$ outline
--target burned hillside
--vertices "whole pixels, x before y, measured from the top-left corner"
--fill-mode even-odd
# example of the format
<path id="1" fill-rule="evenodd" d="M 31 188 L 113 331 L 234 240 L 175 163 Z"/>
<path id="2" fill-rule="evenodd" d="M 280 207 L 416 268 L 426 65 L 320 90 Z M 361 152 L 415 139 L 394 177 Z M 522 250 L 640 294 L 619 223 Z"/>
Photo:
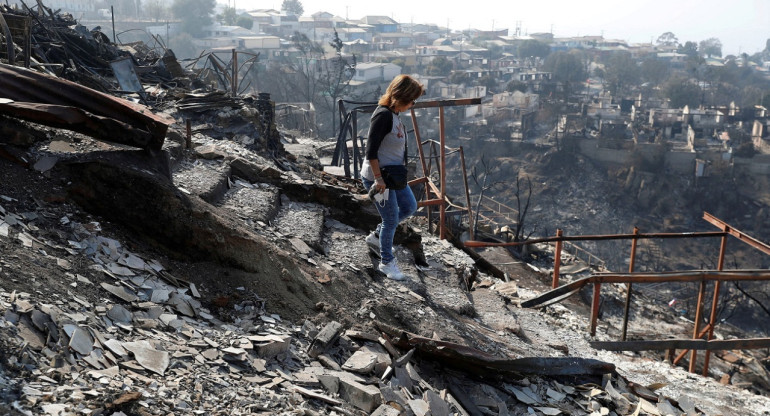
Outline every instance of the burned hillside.
<path id="1" fill-rule="evenodd" d="M 0 84 L 14 86 L 14 97 L 4 97 L 0 149 L 0 404 L 3 413 L 23 415 L 318 414 L 354 415 L 545 414 L 768 414 L 770 378 L 759 354 L 741 350 L 714 357 L 711 374 L 729 386 L 670 365 L 658 353 L 613 353 L 592 348 L 590 341 L 613 339 L 619 318 L 611 304 L 595 340 L 585 332 L 588 306 L 577 298 L 538 309 L 520 308 L 520 303 L 548 290 L 548 270 L 511 258 L 505 250 L 465 251 L 427 231 L 424 218 L 417 217 L 398 233 L 396 254 L 410 279 L 400 284 L 382 277 L 362 240 L 379 219 L 357 181 L 323 172 L 313 149 L 318 139 L 294 140 L 275 125 L 270 97 L 235 97 L 225 85 L 197 84 L 204 75 L 189 70 L 168 78 L 156 65 L 173 66 L 173 54 L 129 52 L 146 96 L 126 94 L 107 66 L 98 74 L 71 58 L 44 61 L 70 70 L 50 75 L 0 62 Z M 668 310 L 636 298 L 638 326 L 654 326 L 672 336 L 687 339 L 690 328 Z M 68 94 L 34 95 L 41 82 Z M 609 286 L 611 303 L 622 297 L 622 286 Z M 165 57 L 145 66 L 137 55 Z M 84 35 L 76 43 L 110 42 Z M 52 13 L 30 20 L 46 25 Z M 121 105 L 119 111 L 94 102 Z M 725 328 L 724 337 L 742 337 Z"/>

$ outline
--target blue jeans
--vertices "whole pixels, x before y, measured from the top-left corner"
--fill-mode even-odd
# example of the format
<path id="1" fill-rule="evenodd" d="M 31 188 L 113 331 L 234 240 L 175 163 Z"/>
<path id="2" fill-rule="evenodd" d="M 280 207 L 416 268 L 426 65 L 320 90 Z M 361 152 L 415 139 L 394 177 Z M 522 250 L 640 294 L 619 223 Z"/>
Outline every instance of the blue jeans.
<path id="1" fill-rule="evenodd" d="M 401 190 L 389 189 L 389 199 L 382 205 L 375 202 L 375 205 L 383 221 L 377 227 L 376 231 L 379 235 L 381 260 L 382 263 L 390 263 L 394 258 L 392 251 L 393 239 L 398 224 L 412 215 L 417 210 L 417 203 L 410 187 L 408 186 Z M 373 182 L 363 178 L 361 179 L 366 190 L 370 190 Z"/>

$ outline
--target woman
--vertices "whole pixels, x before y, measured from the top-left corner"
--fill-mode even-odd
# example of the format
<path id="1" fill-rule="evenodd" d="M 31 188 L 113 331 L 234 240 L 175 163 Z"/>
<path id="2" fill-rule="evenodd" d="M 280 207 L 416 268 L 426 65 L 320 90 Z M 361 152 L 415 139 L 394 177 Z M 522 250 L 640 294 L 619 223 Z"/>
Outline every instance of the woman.
<path id="1" fill-rule="evenodd" d="M 389 189 L 385 194 L 386 184 L 382 175 L 382 168 L 386 166 L 406 165 L 406 131 L 399 117 L 400 113 L 411 108 L 416 100 L 424 93 L 424 87 L 409 75 L 399 75 L 392 80 L 385 93 L 380 99 L 377 108 L 372 115 L 366 148 L 366 159 L 362 166 L 362 181 L 367 190 L 371 189 L 388 198 L 374 204 L 383 220 L 366 239 L 368 246 L 378 251 L 381 259 L 378 269 L 389 278 L 395 280 L 402 280 L 406 278 L 398 267 L 392 251 L 393 238 L 398 224 L 416 211 L 417 205 L 415 198 L 409 186 L 399 189 Z"/>

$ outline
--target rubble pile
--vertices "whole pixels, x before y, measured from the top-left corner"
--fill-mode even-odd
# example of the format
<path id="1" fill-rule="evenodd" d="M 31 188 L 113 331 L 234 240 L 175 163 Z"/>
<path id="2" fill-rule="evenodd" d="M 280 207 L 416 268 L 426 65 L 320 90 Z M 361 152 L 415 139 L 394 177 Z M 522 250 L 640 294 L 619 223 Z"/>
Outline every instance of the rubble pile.
<path id="1" fill-rule="evenodd" d="M 768 398 L 725 387 L 653 359 L 598 352 L 588 346 L 579 311 L 555 305 L 539 310 L 521 310 L 518 297 L 534 297 L 543 284 L 526 266 L 490 275 L 468 254 L 419 230 L 419 217 L 398 233 L 394 252 L 409 279 L 396 283 L 376 274 L 376 261 L 361 241 L 380 218 L 356 184 L 313 170 L 314 152 L 289 146 L 296 154 L 285 153 L 268 97 L 232 97 L 182 71 L 168 50 L 161 54 L 141 44 L 113 46 L 101 32 L 77 26 L 70 16 L 1 8 L 4 14 L 29 18 L 29 38 L 52 49 L 30 48 L 30 70 L 0 63 L 0 91 L 17 95 L 3 98 L 0 143 L 0 389 L 0 413 L 14 415 L 321 415 L 665 415 L 727 414 L 733 405 L 750 414 L 770 414 Z M 129 95 L 113 63 L 127 57 L 138 69 L 140 88 Z M 154 110 L 95 90 L 114 93 L 151 105 Z M 25 47 L 13 36 L 14 49 L 24 55 Z M 678 380 L 676 387 L 659 381 L 661 376 Z"/>
<path id="2" fill-rule="evenodd" d="M 21 10 L 7 5 L 0 5 L 0 12 L 14 29 L 15 61 L 24 63 L 22 59 L 28 57 L 30 67 L 89 87 L 102 92 L 117 91 L 119 85 L 112 79 L 113 69 L 109 63 L 124 58 L 130 58 L 138 68 L 142 68 L 137 71 L 143 82 L 168 83 L 174 79 L 164 62 L 164 58 L 169 57 L 173 58 L 173 52 L 168 50 L 164 53 L 141 43 L 117 46 L 97 27 L 90 29 L 79 24 L 71 14 L 53 10 L 39 3 L 34 7 Z M 29 45 L 17 41 L 28 35 L 31 39 Z M 8 59 L 7 53 L 3 57 Z"/>
<path id="3" fill-rule="evenodd" d="M 40 241 L 22 230 L 32 228 L 22 218 L 34 221 L 34 216 L 4 213 L 5 238 L 16 238 L 26 247 L 58 249 L 86 255 L 93 263 L 89 268 L 107 276 L 112 282 L 99 285 L 115 298 L 93 304 L 76 296 L 57 296 L 38 302 L 32 294 L 0 291 L 0 307 L 3 313 L 0 328 L 8 345 L 7 369 L 29 380 L 23 386 L 17 378 L 4 389 L 5 402 L 21 414 L 65 415 L 70 414 L 261 414 L 356 414 L 401 415 L 495 414 L 520 408 L 546 415 L 571 414 L 697 414 L 693 403 L 681 403 L 682 410 L 645 388 L 631 384 L 616 375 L 605 374 L 602 383 L 571 386 L 538 377 L 511 379 L 489 385 L 461 388 L 459 380 L 445 379 L 441 367 L 433 380 L 422 377 L 419 366 L 413 363 L 414 349 L 403 355 L 385 335 L 344 329 L 335 321 L 319 329 L 309 321 L 296 327 L 265 311 L 259 297 L 234 305 L 235 320 L 230 324 L 219 321 L 195 299 L 201 297 L 194 285 L 182 288 L 166 281 L 176 281 L 155 261 L 147 261 L 123 248 L 119 242 L 98 235 L 98 223 L 80 224 L 63 217 L 59 222 L 70 227 L 67 249 L 51 241 Z M 95 285 L 84 276 L 68 273 L 70 287 Z M 66 260 L 54 259 L 60 268 L 69 269 Z"/>

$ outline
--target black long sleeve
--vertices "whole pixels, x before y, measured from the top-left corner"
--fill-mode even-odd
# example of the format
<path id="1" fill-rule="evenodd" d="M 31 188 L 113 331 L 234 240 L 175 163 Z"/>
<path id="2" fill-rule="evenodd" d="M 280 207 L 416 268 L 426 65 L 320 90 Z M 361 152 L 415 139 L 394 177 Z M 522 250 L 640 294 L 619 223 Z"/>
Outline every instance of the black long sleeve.
<path id="1" fill-rule="evenodd" d="M 367 160 L 378 159 L 378 152 L 381 144 L 384 138 L 393 128 L 393 115 L 391 111 L 385 107 L 378 107 L 372 116 L 366 146 L 366 156 Z"/>

